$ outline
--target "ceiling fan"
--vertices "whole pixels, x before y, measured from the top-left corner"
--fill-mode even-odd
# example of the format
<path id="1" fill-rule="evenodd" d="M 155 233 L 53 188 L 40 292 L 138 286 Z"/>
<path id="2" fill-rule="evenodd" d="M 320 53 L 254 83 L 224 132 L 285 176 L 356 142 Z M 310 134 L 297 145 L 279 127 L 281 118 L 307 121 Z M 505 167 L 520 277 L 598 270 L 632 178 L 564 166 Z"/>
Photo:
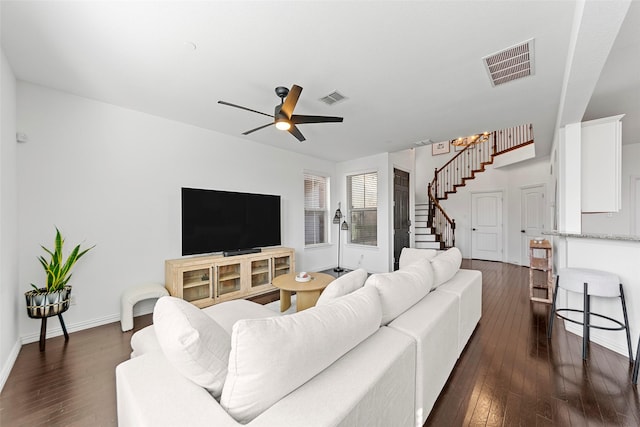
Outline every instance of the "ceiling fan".
<path id="1" fill-rule="evenodd" d="M 265 128 L 273 124 L 280 130 L 286 130 L 301 142 L 306 140 L 296 125 L 302 124 L 315 123 L 343 122 L 343 117 L 302 115 L 294 115 L 293 111 L 303 88 L 294 84 L 290 90 L 285 87 L 280 86 L 275 88 L 276 95 L 281 99 L 280 104 L 275 106 L 274 114 L 272 115 L 220 100 L 217 103 L 249 111 L 270 117 L 275 121 L 244 132 L 243 135 L 247 135 L 258 130 Z"/>

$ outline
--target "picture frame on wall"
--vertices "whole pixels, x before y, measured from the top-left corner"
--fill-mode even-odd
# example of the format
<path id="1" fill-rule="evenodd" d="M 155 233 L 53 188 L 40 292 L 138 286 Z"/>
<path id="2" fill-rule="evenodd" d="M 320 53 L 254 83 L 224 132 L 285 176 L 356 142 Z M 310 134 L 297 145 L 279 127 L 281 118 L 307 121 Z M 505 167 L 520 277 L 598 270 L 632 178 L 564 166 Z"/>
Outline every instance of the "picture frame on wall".
<path id="1" fill-rule="evenodd" d="M 431 145 L 432 149 L 432 156 L 444 154 L 446 154 L 450 152 L 450 145 L 449 141 L 443 141 L 445 142 L 434 143 Z"/>

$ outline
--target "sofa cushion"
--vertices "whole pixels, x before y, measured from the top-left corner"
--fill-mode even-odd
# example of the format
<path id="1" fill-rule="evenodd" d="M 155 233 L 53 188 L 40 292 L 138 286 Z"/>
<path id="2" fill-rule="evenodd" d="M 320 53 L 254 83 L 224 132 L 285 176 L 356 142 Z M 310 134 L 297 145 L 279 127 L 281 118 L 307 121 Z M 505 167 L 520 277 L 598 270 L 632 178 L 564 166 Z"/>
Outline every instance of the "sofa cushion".
<path id="1" fill-rule="evenodd" d="M 210 317 L 193 305 L 179 298 L 166 296 L 159 299 L 154 310 L 153 318 L 156 337 L 165 356 L 176 369 L 186 377 L 195 383 L 205 388 L 216 398 L 220 396 L 226 375 L 230 348 L 230 335 Z"/>
<path id="2" fill-rule="evenodd" d="M 211 318 L 227 332 L 231 336 L 233 324 L 238 320 L 245 319 L 261 318 L 274 316 L 274 312 L 263 305 L 258 303 L 243 299 L 238 299 L 227 301 L 203 308 L 202 312 Z"/>
<path id="3" fill-rule="evenodd" d="M 327 304 L 290 315 L 261 319 L 238 320 L 233 328 L 227 378 L 224 385 L 220 402 L 224 409 L 239 422 L 247 423 L 285 396 L 305 383 L 376 331 L 380 325 L 381 309 L 378 294 L 373 288 L 364 287 L 352 293 Z"/>
<path id="4" fill-rule="evenodd" d="M 421 259 L 425 258 L 431 260 L 437 255 L 437 251 L 434 249 L 428 249 L 408 248 L 406 247 L 402 249 L 399 260 L 399 268 L 402 269 L 415 262 Z"/>
<path id="5" fill-rule="evenodd" d="M 155 352 L 162 352 L 155 333 L 155 328 L 152 324 L 139 330 L 132 335 L 130 343 L 132 350 L 130 357 L 132 358 L 140 356 L 143 354 Z"/>
<path id="6" fill-rule="evenodd" d="M 210 317 L 230 335 L 232 331 L 232 327 L 235 322 L 240 319 L 270 317 L 274 315 L 274 312 L 263 305 L 242 299 L 225 302 L 204 308 L 200 311 Z M 146 353 L 162 351 L 157 339 L 154 325 L 150 325 L 132 334 L 130 345 L 132 349 L 131 357 L 137 357 Z"/>
<path id="7" fill-rule="evenodd" d="M 434 282 L 433 287 L 434 289 L 446 282 L 453 277 L 460 268 L 462 259 L 461 251 L 454 246 L 446 251 L 439 254 L 431 260 L 434 274 Z"/>
<path id="8" fill-rule="evenodd" d="M 382 309 L 382 314 L 381 325 L 386 325 L 421 299 L 430 291 L 433 283 L 433 270 L 430 262 L 427 258 L 423 258 L 402 269 L 389 273 L 380 273 L 371 275 L 365 283 L 365 287 L 372 286 L 376 288 L 380 297 Z"/>
<path id="9" fill-rule="evenodd" d="M 321 305 L 326 304 L 337 298 L 348 294 L 358 289 L 363 286 L 367 278 L 367 272 L 363 269 L 357 269 L 339 277 L 329 284 L 322 292 L 316 304 L 317 305 Z"/>

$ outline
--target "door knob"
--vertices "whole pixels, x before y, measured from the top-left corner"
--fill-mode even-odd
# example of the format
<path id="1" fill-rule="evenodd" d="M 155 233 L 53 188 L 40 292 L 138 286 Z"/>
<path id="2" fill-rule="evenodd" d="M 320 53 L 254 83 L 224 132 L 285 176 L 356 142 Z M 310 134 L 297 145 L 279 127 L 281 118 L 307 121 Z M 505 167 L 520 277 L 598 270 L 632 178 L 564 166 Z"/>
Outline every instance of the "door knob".
<path id="1" fill-rule="evenodd" d="M 525 230 L 521 230 L 521 233 L 525 233 Z"/>
<path id="2" fill-rule="evenodd" d="M 476 228 L 472 228 L 472 231 L 476 231 Z"/>

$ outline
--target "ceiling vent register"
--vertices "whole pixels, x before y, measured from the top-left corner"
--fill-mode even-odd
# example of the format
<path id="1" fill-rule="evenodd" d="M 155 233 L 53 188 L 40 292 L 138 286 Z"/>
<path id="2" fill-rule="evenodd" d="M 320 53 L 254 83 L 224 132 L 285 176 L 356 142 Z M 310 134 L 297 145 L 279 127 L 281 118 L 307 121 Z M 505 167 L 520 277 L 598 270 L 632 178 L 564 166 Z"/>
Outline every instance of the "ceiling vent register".
<path id="1" fill-rule="evenodd" d="M 321 101 L 328 105 L 332 105 L 336 103 L 346 99 L 346 97 L 337 91 L 335 91 L 319 99 Z"/>
<path id="2" fill-rule="evenodd" d="M 533 75 L 535 70 L 534 65 L 534 39 L 531 39 L 511 47 L 483 58 L 483 62 L 489 75 L 493 87 L 502 84 L 518 79 Z"/>

